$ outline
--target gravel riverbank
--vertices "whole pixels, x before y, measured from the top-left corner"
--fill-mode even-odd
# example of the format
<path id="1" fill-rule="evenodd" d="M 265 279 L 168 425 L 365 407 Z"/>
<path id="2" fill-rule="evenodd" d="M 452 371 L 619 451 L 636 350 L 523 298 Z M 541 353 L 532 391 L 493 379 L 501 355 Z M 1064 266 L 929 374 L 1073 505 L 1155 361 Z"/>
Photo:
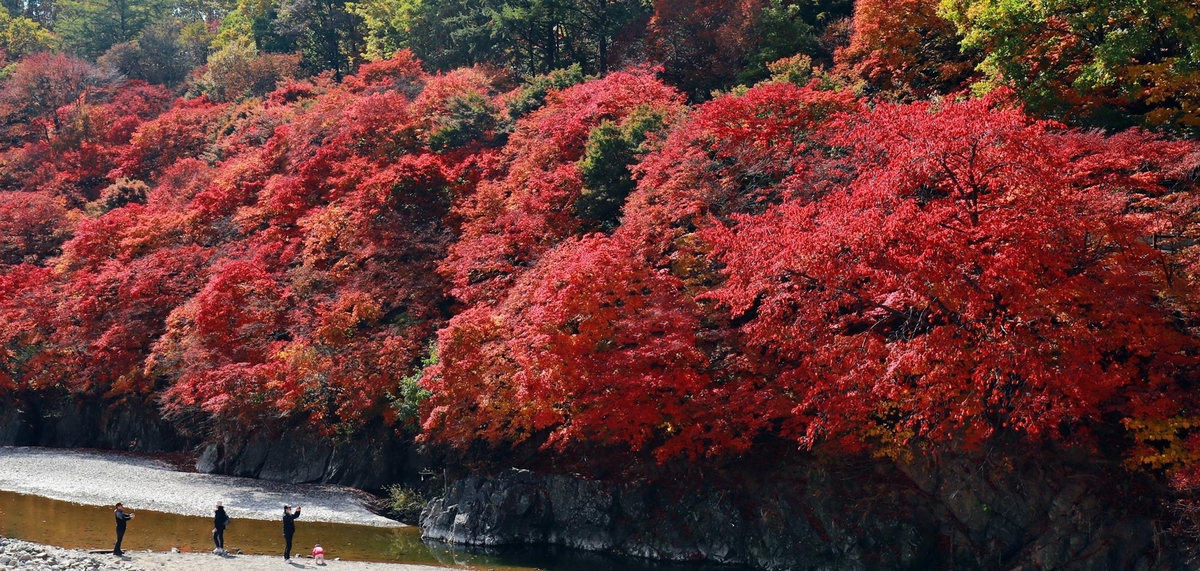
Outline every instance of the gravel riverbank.
<path id="1" fill-rule="evenodd" d="M 63 549 L 19 540 L 0 538 L 0 571 L 34 570 L 41 571 L 268 571 L 304 569 L 338 571 L 445 571 L 446 568 L 416 565 L 331 561 L 325 566 L 318 566 L 310 559 L 295 559 L 287 564 L 277 557 L 244 555 L 220 557 L 211 554 L 127 552 L 125 556 L 118 558 L 111 555 L 94 555 L 83 551 Z"/>
<path id="2" fill-rule="evenodd" d="M 112 556 L 93 555 L 77 550 L 69 550 L 18 540 L 0 538 L 0 571 L 24 569 L 52 571 L 128 571 L 134 569 L 128 562 L 117 559 Z"/>
<path id="3" fill-rule="evenodd" d="M 34 495 L 88 505 L 111 505 L 119 500 L 133 510 L 143 509 L 186 515 L 209 516 L 215 501 L 222 501 L 233 518 L 268 520 L 278 519 L 282 504 L 302 505 L 305 520 L 359 524 L 386 527 L 403 525 L 373 513 L 366 508 L 364 494 L 354 489 L 324 485 L 291 485 L 244 478 L 177 471 L 164 462 L 122 454 L 54 449 L 0 447 L 0 490 Z"/>

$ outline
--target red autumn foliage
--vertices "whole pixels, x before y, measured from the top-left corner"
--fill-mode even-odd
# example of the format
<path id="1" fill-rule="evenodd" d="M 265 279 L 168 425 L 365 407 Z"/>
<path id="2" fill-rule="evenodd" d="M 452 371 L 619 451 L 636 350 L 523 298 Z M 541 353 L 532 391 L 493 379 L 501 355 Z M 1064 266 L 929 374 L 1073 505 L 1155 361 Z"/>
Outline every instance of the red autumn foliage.
<path id="1" fill-rule="evenodd" d="M 172 411 L 197 407 L 233 425 L 253 425 L 291 414 L 320 430 L 360 426 L 388 413 L 387 398 L 425 353 L 427 341 L 442 318 L 442 286 L 433 265 L 443 255 L 449 238 L 441 224 L 449 206 L 446 159 L 430 153 L 419 137 L 422 118 L 410 108 L 426 79 L 402 58 L 368 67 L 339 86 L 325 82 L 286 85 L 261 108 L 240 110 L 230 130 L 219 135 L 213 146 L 231 154 L 205 185 L 183 178 L 184 172 L 162 177 L 173 186 L 196 189 L 192 199 L 172 198 L 189 213 L 187 229 L 203 242 L 216 241 L 222 256 L 202 292 L 178 308 L 147 363 L 148 370 L 173 380 L 166 395 Z M 251 396 L 249 400 L 227 398 L 231 391 Z M 260 146 L 245 137 L 261 137 Z"/>
<path id="2" fill-rule="evenodd" d="M 342 83 L 345 89 L 355 93 L 378 91 L 395 91 L 411 98 L 421 91 L 427 76 L 420 63 L 409 49 L 398 51 L 392 58 L 362 65 L 355 75 L 345 78 Z"/>
<path id="3" fill-rule="evenodd" d="M 1071 131 L 998 106 L 996 99 L 943 104 L 884 105 L 868 113 L 853 96 L 771 83 L 700 106 L 640 163 L 638 188 L 626 204 L 623 223 L 611 238 L 555 239 L 542 252 L 497 274 L 512 283 L 475 298 L 471 289 L 455 290 L 468 306 L 439 334 L 439 363 L 425 374 L 433 394 L 425 437 L 468 451 L 479 440 L 496 450 L 528 444 L 559 453 L 559 466 L 580 458 L 599 466 L 596 450 L 617 465 L 650 450 L 661 460 L 745 453 L 762 437 L 783 437 L 801 445 L 894 451 L 918 441 L 972 448 L 1001 432 L 1088 445 L 1093 430 L 1115 418 L 1153 419 L 1185 414 L 1192 401 L 1186 390 L 1195 340 L 1178 317 L 1196 306 L 1181 298 L 1163 298 L 1186 273 L 1174 254 L 1152 247 L 1146 236 L 1181 230 L 1197 212 L 1189 171 L 1171 167 L 1195 154 L 1195 146 L 1134 132 L 1113 136 Z M 500 202 L 491 209 L 465 213 L 468 229 L 478 214 L 518 217 L 539 211 L 528 202 Z M 632 285 L 653 276 L 654 288 L 617 287 L 612 280 Z M 494 249 L 505 242 L 494 236 L 480 243 Z M 636 399 L 657 394 L 656 408 Z M 637 305 L 619 297 L 639 290 Z M 466 232 L 456 249 L 477 238 Z"/>
<path id="4" fill-rule="evenodd" d="M 695 442 L 673 442 L 675 435 L 690 437 L 696 417 L 704 411 L 692 397 L 704 387 L 704 355 L 696 346 L 697 319 L 694 305 L 682 295 L 682 283 L 668 273 L 648 266 L 619 241 L 601 235 L 562 243 L 539 262 L 537 267 L 519 278 L 505 301 L 494 309 L 483 305 L 456 317 L 440 335 L 439 363 L 428 372 L 427 387 L 433 391 L 433 408 L 425 424 L 427 437 L 466 445 L 476 439 L 512 445 L 542 435 L 541 445 L 575 458 L 593 447 L 657 448 L 668 455 L 691 449 Z"/>
<path id="5" fill-rule="evenodd" d="M 117 84 L 117 77 L 81 59 L 66 55 L 43 52 L 23 59 L 16 63 L 0 89 L 0 113 L 5 119 L 5 138 L 16 141 L 53 140 L 72 120 L 73 111 L 90 101 L 104 100 L 111 96 Z"/>
<path id="6" fill-rule="evenodd" d="M 865 80 L 872 90 L 894 100 L 909 100 L 966 89 L 979 61 L 978 55 L 963 53 L 955 25 L 938 15 L 939 0 L 860 0 L 855 3 L 852 35 L 849 46 L 835 51 L 835 62 L 842 72 Z"/>
<path id="7" fill-rule="evenodd" d="M 154 343 L 165 330 L 167 317 L 174 309 L 196 293 L 203 280 L 209 254 L 205 249 L 193 245 L 176 248 L 162 248 L 130 260 L 109 259 L 86 271 L 77 272 L 61 294 L 62 307 L 53 336 L 60 364 L 68 376 L 60 380 L 75 391 L 100 393 L 112 397 L 133 394 L 152 396 L 154 381 L 145 377 L 143 361 Z"/>
<path id="8" fill-rule="evenodd" d="M 454 297 L 468 303 L 497 299 L 519 274 L 560 241 L 580 231 L 581 221 L 573 215 L 572 206 L 583 189 L 577 162 L 582 156 L 590 131 L 604 121 L 620 121 L 639 106 L 661 110 L 669 116 L 677 114 L 683 98 L 645 71 L 612 73 L 604 78 L 551 94 L 545 107 L 518 122 L 497 164 L 488 165 L 495 172 L 487 174 L 473 193 L 457 207 L 457 213 L 465 220 L 459 240 L 453 246 L 441 270 L 452 283 Z"/>
<path id="9" fill-rule="evenodd" d="M 46 380 L 47 372 L 53 369 L 52 354 L 41 349 L 49 343 L 50 325 L 56 310 L 55 284 L 52 269 L 30 264 L 20 264 L 0 273 L 0 396 L 8 397 L 13 394 L 50 388 L 54 384 Z"/>
<path id="10" fill-rule="evenodd" d="M 245 400 L 257 400 L 270 393 L 268 385 L 256 385 L 257 377 L 241 380 L 229 375 L 230 370 L 256 369 L 269 365 L 283 343 L 281 336 L 286 330 L 291 292 L 264 268 L 263 259 L 230 261 L 215 268 L 212 276 L 199 292 L 171 315 L 168 331 L 155 349 L 154 364 L 161 367 L 162 359 L 175 363 L 180 379 L 166 396 L 181 405 L 199 405 L 208 412 L 222 414 L 227 406 L 246 406 Z"/>
<path id="11" fill-rule="evenodd" d="M 638 233 L 647 248 L 672 248 L 677 240 L 706 224 L 709 216 L 725 218 L 734 213 L 757 211 L 783 198 L 783 181 L 809 176 L 811 171 L 819 168 L 820 143 L 813 140 L 811 135 L 836 113 L 857 111 L 861 105 L 852 94 L 817 90 L 814 86 L 799 87 L 789 83 L 771 83 L 754 88 L 742 95 L 727 95 L 698 107 L 687 120 L 673 130 L 658 151 L 647 157 L 636 167 L 641 177 L 638 190 L 630 197 L 625 214 L 626 231 Z"/>
<path id="12" fill-rule="evenodd" d="M 917 444 L 963 449 L 1003 434 L 1088 446 L 1117 433 L 1133 456 L 1149 454 L 1161 440 L 1200 452 L 1190 429 L 1146 429 L 1179 420 L 1190 427 L 1197 349 L 1197 145 L 1137 131 L 1106 134 L 1068 130 L 989 100 L 868 105 L 852 93 L 771 81 L 688 108 L 682 95 L 646 69 L 626 70 L 547 94 L 545 105 L 510 124 L 496 78 L 476 68 L 427 75 L 409 52 L 337 81 L 328 76 L 286 82 L 264 99 L 217 105 L 203 99 L 175 100 L 162 88 L 113 79 L 75 59 L 44 55 L 24 60 L 0 84 L 0 111 L 8 116 L 0 156 L 0 395 L 70 395 L 113 403 L 129 397 L 158 403 L 181 426 L 246 432 L 277 423 L 347 436 L 372 424 L 402 427 L 399 417 L 421 404 L 424 439 L 463 455 L 520 448 L 534 462 L 622 469 L 659 462 L 724 460 L 774 445 L 886 452 Z M 855 44 L 839 57 L 900 100 L 955 88 L 962 61 L 899 49 L 941 33 L 926 2 L 889 10 L 869 1 L 858 6 Z M 652 27 L 679 63 L 716 44 L 737 52 L 739 14 L 755 3 L 659 3 Z M 607 156 L 618 156 L 619 216 L 597 224 L 576 209 Z M 1193 468 L 1182 453 L 1171 467 L 1185 481 Z M 46 84 L 55 101 L 23 101 Z M 679 34 L 717 21 L 713 35 Z"/>
<path id="13" fill-rule="evenodd" d="M 449 236 L 442 224 L 450 204 L 446 172 L 458 172 L 457 158 L 434 155 L 421 138 L 428 113 L 409 110 L 427 78 L 409 55 L 362 68 L 364 73 L 337 84 L 325 78 L 287 84 L 261 104 L 215 105 L 202 99 L 170 102 L 158 89 L 134 83 L 104 99 L 77 99 L 48 142 L 35 138 L 6 148 L 6 165 L 31 169 L 29 178 L 5 169 L 24 192 L 5 192 L 5 263 L 54 263 L 56 271 L 7 265 L 4 297 L 5 386 L 60 390 L 113 403 L 127 396 L 163 400 L 166 412 L 183 420 L 199 412 L 236 431 L 285 417 L 323 431 L 354 429 L 390 413 L 388 396 L 421 359 L 443 315 L 444 290 L 434 264 L 444 255 Z M 84 210 L 84 203 L 101 195 L 107 197 Z"/>
<path id="14" fill-rule="evenodd" d="M 38 263 L 52 256 L 69 233 L 71 224 L 63 201 L 42 193 L 22 192 L 0 192 L 0 265 L 19 265 L 24 262 Z"/>
<path id="15" fill-rule="evenodd" d="M 151 86 L 139 81 L 118 82 L 116 77 L 83 61 L 68 57 L 40 54 L 19 62 L 0 90 L 0 113 L 6 118 L 2 136 L 9 142 L 0 151 L 0 163 L 5 167 L 0 174 L 0 188 L 33 192 L 38 191 L 64 199 L 68 207 L 77 207 L 99 197 L 100 191 L 112 181 L 108 177 L 123 146 L 140 123 L 157 115 L 170 106 L 170 92 L 161 86 Z"/>
<path id="16" fill-rule="evenodd" d="M 749 372 L 776 379 L 768 389 L 786 401 L 791 413 L 781 419 L 781 433 L 811 447 L 826 440 L 904 443 L 913 438 L 973 444 L 1003 430 L 1035 437 L 1077 441 L 1108 416 L 1172 415 L 1186 409 L 1191 398 L 1180 385 L 1196 364 L 1187 349 L 1195 341 L 1179 329 L 1174 310 L 1158 297 L 1169 278 L 1162 269 L 1163 254 L 1144 239 L 1162 229 L 1162 218 L 1141 207 L 1145 199 L 1172 192 L 1163 174 L 1194 146 L 1132 132 L 1113 137 L 1064 130 L 981 100 L 961 104 L 884 106 L 832 126 L 829 142 L 847 153 L 835 160 L 853 173 L 851 183 L 816 200 L 791 200 L 756 215 L 737 217 L 735 226 L 710 232 L 726 281 L 710 295 L 746 321 L 740 331 L 749 346 L 744 365 Z"/>
<path id="17" fill-rule="evenodd" d="M 143 125 L 134 133 L 120 159 L 120 167 L 112 174 L 112 178 L 125 177 L 143 180 L 150 180 L 157 177 L 163 170 L 185 158 L 198 157 L 215 138 L 214 128 L 216 122 L 225 110 L 225 106 L 212 104 L 202 97 L 194 100 L 178 102 L 166 113 Z"/>

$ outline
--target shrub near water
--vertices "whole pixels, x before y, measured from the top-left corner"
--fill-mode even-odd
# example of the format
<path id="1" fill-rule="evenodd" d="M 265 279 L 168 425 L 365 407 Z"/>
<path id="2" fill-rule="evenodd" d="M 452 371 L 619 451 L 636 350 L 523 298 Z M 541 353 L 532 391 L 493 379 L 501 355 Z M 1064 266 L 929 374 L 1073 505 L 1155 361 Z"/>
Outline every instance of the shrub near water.
<path id="1" fill-rule="evenodd" d="M 387 496 L 385 500 L 385 507 L 388 516 L 403 522 L 415 525 L 419 523 L 421 513 L 429 502 L 428 498 L 418 490 L 400 485 L 394 485 L 387 488 Z"/>

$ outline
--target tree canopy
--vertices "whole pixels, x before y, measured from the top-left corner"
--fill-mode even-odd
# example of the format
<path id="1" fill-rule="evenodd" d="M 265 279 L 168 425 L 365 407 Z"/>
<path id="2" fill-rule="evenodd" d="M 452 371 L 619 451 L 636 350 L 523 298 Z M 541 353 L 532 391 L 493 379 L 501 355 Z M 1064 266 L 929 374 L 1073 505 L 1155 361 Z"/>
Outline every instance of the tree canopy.
<path id="1" fill-rule="evenodd" d="M 711 466 L 786 448 L 836 456 L 898 457 L 916 450 L 975 451 L 997 442 L 1054 443 L 1105 465 L 1123 464 L 1188 489 L 1200 481 L 1197 378 L 1200 354 L 1197 9 L 1184 2 L 776 0 L 378 0 L 100 1 L 6 2 L 0 37 L 0 400 L 69 399 L 111 406 L 137 401 L 180 428 L 213 438 L 281 425 L 346 439 L 374 429 L 435 446 L 453 461 L 549 466 L 594 475 Z"/>

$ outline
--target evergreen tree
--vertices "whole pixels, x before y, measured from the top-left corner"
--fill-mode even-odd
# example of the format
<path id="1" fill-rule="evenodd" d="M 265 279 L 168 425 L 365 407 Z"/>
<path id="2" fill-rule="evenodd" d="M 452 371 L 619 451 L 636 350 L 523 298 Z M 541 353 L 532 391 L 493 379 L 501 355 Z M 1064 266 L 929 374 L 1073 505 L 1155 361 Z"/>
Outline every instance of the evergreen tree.
<path id="1" fill-rule="evenodd" d="M 94 59 L 98 57 L 114 45 L 133 40 L 150 24 L 164 19 L 172 7 L 166 0 L 60 0 L 58 17 L 54 29 L 62 37 L 66 47 L 81 56 Z"/>

